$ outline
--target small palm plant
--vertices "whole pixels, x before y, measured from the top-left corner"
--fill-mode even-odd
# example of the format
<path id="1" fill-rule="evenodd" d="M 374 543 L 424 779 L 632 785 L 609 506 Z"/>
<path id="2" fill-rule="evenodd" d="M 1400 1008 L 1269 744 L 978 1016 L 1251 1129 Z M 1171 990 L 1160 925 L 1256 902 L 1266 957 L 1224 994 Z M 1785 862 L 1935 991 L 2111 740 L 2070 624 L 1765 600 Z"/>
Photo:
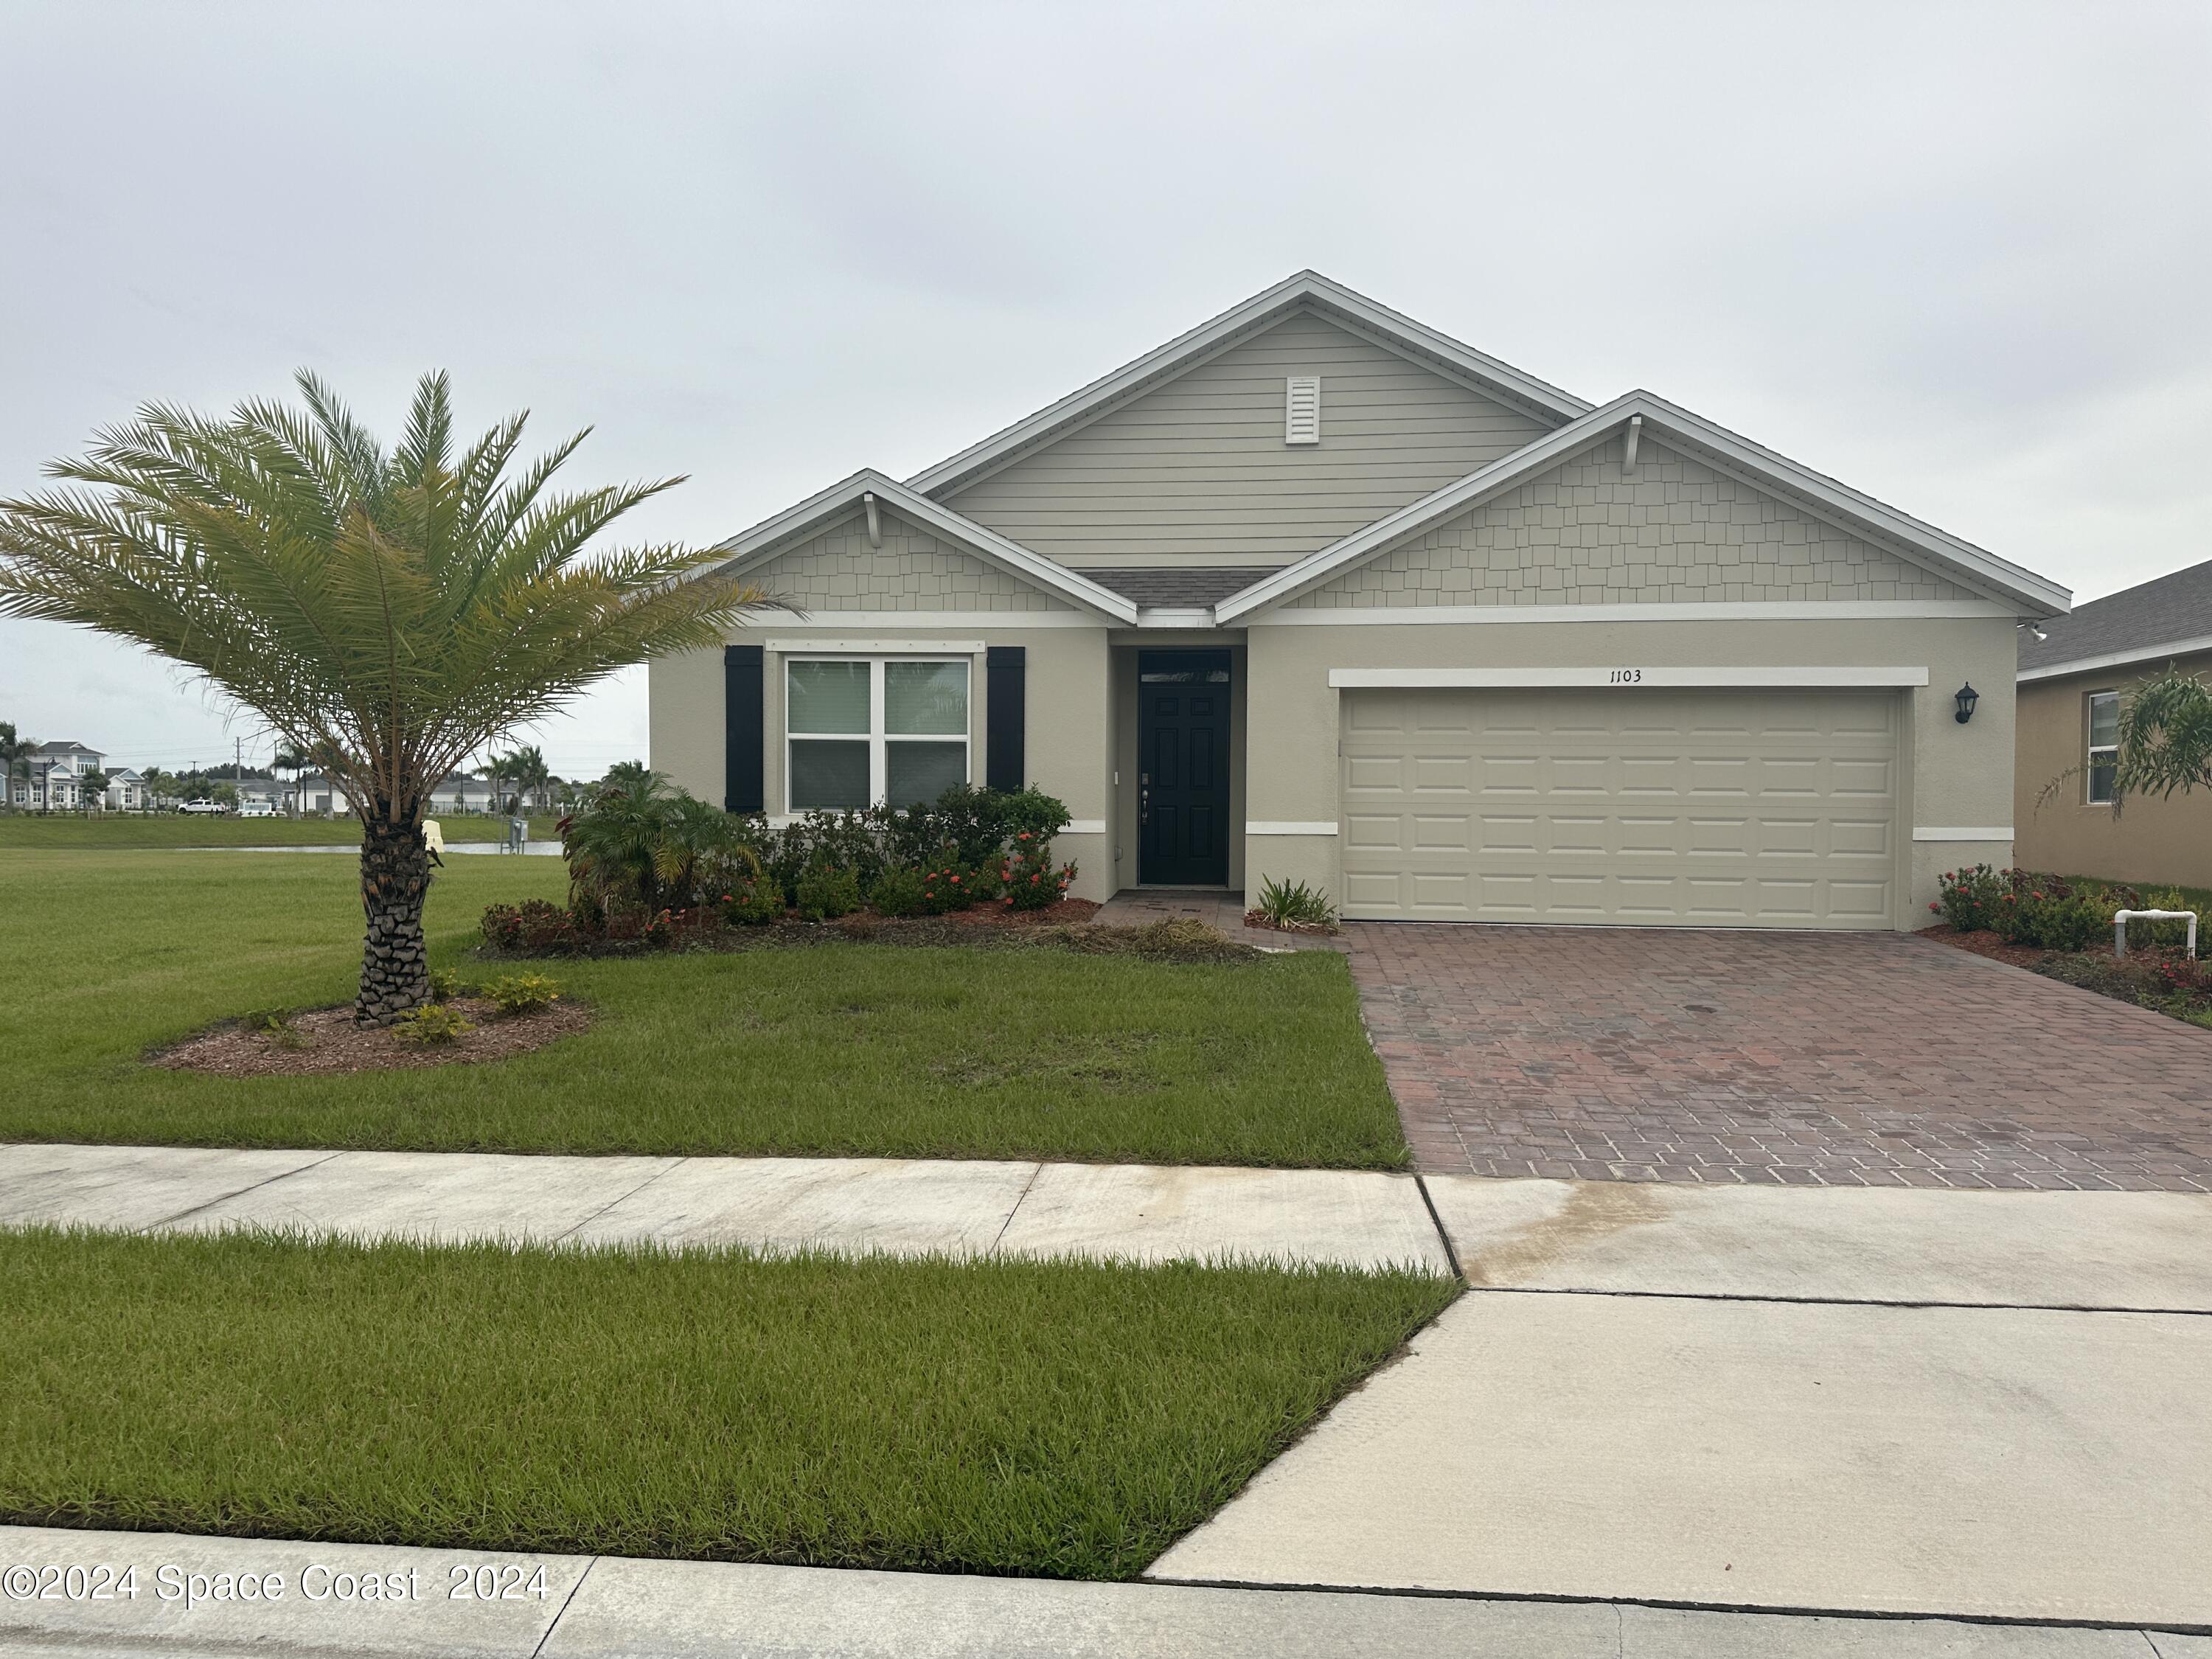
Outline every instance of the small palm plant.
<path id="1" fill-rule="evenodd" d="M 0 503 L 0 615 L 70 623 L 131 640 L 195 670 L 235 702 L 258 714 L 291 752 L 313 755 L 360 811 L 366 937 L 356 1018 L 383 1025 L 430 1000 L 421 915 L 430 872 L 421 826 L 429 791 L 467 757 L 546 714 L 611 672 L 669 651 L 720 645 L 728 623 L 769 600 L 761 592 L 708 568 L 725 555 L 670 544 L 599 551 L 586 545 L 618 518 L 681 480 L 639 483 L 550 496 L 546 488 L 585 433 L 510 475 L 526 416 L 508 416 L 457 455 L 447 377 L 432 374 L 418 384 L 404 437 L 388 453 L 320 380 L 298 376 L 306 409 L 251 401 L 224 419 L 150 404 L 132 422 L 98 433 L 89 455 L 47 467 L 62 487 Z"/>

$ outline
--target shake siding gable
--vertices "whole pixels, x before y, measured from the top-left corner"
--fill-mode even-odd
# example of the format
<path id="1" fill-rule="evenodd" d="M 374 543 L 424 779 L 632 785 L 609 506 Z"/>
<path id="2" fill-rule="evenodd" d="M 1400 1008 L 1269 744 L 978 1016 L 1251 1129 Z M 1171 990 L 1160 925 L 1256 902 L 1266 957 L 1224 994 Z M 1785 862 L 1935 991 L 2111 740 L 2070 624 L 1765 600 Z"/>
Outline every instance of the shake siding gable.
<path id="1" fill-rule="evenodd" d="M 880 515 L 882 545 L 871 546 L 862 514 L 857 514 L 771 560 L 748 575 L 770 592 L 810 612 L 932 611 L 1029 612 L 1067 611 L 1073 608 L 947 541 L 884 513 Z"/>
<path id="2" fill-rule="evenodd" d="M 1279 564 L 1311 552 L 1532 441 L 1549 427 L 1316 315 L 1302 311 L 1039 450 L 945 497 L 947 505 L 1030 549 L 1076 566 L 1187 558 L 1192 562 Z M 1322 416 L 1318 445 L 1285 444 L 1285 382 L 1297 374 L 1320 378 Z"/>
<path id="3" fill-rule="evenodd" d="M 1460 515 L 1291 602 L 1288 609 L 1626 603 L 1715 603 L 1846 600 L 1971 600 L 1978 595 L 1753 488 L 1646 440 L 1633 473 L 1623 472 L 1623 441 L 1616 434 L 1492 501 Z"/>

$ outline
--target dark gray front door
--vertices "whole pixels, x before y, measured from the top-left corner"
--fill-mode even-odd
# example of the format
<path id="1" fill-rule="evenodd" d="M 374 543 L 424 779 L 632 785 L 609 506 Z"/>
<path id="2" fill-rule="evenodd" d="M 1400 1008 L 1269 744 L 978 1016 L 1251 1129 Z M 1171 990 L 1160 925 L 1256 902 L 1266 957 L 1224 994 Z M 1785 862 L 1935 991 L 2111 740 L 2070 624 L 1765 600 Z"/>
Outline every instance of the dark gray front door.
<path id="1" fill-rule="evenodd" d="M 1160 650 L 1139 653 L 1139 704 L 1140 728 L 1140 883 L 1158 885 L 1224 885 L 1227 882 L 1230 798 L 1230 653 L 1224 650 Z"/>

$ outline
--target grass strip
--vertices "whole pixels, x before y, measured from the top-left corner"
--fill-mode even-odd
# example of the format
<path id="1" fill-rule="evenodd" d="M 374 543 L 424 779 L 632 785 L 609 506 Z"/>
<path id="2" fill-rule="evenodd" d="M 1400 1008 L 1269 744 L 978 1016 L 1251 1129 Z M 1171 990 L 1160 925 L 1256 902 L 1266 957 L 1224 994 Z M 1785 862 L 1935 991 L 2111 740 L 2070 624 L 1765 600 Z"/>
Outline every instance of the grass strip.
<path id="1" fill-rule="evenodd" d="M 295 1242 L 263 1234 L 161 1239 L 46 1230 L 0 1234 L 0 1521 L 326 1540 L 1095 1578 L 1128 1578 L 1210 1513 L 1452 1297 L 1446 1279 L 1324 1269 L 902 1260 Z"/>
<path id="2" fill-rule="evenodd" d="M 147 1067 L 145 1051 L 250 1009 L 343 1002 L 356 975 L 362 913 L 349 862 L 285 854 L 21 852 L 0 860 L 0 927 L 36 946 L 0 953 L 0 1052 L 9 1055 L 9 1086 L 0 1092 L 0 1140 L 460 1151 L 1014 1158 L 1376 1169 L 1406 1168 L 1408 1152 L 1344 961 L 1334 953 L 1301 953 L 1231 963 L 1174 963 L 1067 951 L 830 944 L 811 948 L 546 963 L 568 992 L 594 1006 L 592 1029 L 530 1054 L 476 1065 L 336 1076 L 229 1079 Z M 486 902 L 559 894 L 566 874 L 556 860 L 455 859 L 434 882 L 427 918 L 436 961 L 477 979 L 514 970 L 469 957 Z"/>
<path id="3" fill-rule="evenodd" d="M 276 817 L 247 818 L 181 814 L 0 814 L 0 848 L 98 850 L 360 845 L 362 832 L 357 820 Z M 458 815 L 437 817 L 447 842 L 501 842 L 507 837 L 507 818 L 502 815 Z M 532 815 L 530 835 L 536 839 L 557 839 L 557 816 Z"/>

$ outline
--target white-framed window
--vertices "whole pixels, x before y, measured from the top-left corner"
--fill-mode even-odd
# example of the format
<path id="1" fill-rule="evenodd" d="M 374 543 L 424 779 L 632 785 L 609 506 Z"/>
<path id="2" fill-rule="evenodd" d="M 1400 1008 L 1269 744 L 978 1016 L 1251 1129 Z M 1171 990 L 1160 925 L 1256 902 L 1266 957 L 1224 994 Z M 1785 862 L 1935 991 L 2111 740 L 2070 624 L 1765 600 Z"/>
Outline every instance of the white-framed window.
<path id="1" fill-rule="evenodd" d="M 936 799 L 946 787 L 969 781 L 969 710 L 971 663 L 969 658 L 793 656 L 785 658 L 786 800 L 790 813 L 885 804 L 903 806 Z"/>
<path id="2" fill-rule="evenodd" d="M 2087 700 L 2087 738 L 2086 758 L 2087 798 L 2088 804 L 2109 804 L 2112 799 L 2117 769 L 2118 703 L 2120 696 L 2115 691 L 2089 692 Z"/>

